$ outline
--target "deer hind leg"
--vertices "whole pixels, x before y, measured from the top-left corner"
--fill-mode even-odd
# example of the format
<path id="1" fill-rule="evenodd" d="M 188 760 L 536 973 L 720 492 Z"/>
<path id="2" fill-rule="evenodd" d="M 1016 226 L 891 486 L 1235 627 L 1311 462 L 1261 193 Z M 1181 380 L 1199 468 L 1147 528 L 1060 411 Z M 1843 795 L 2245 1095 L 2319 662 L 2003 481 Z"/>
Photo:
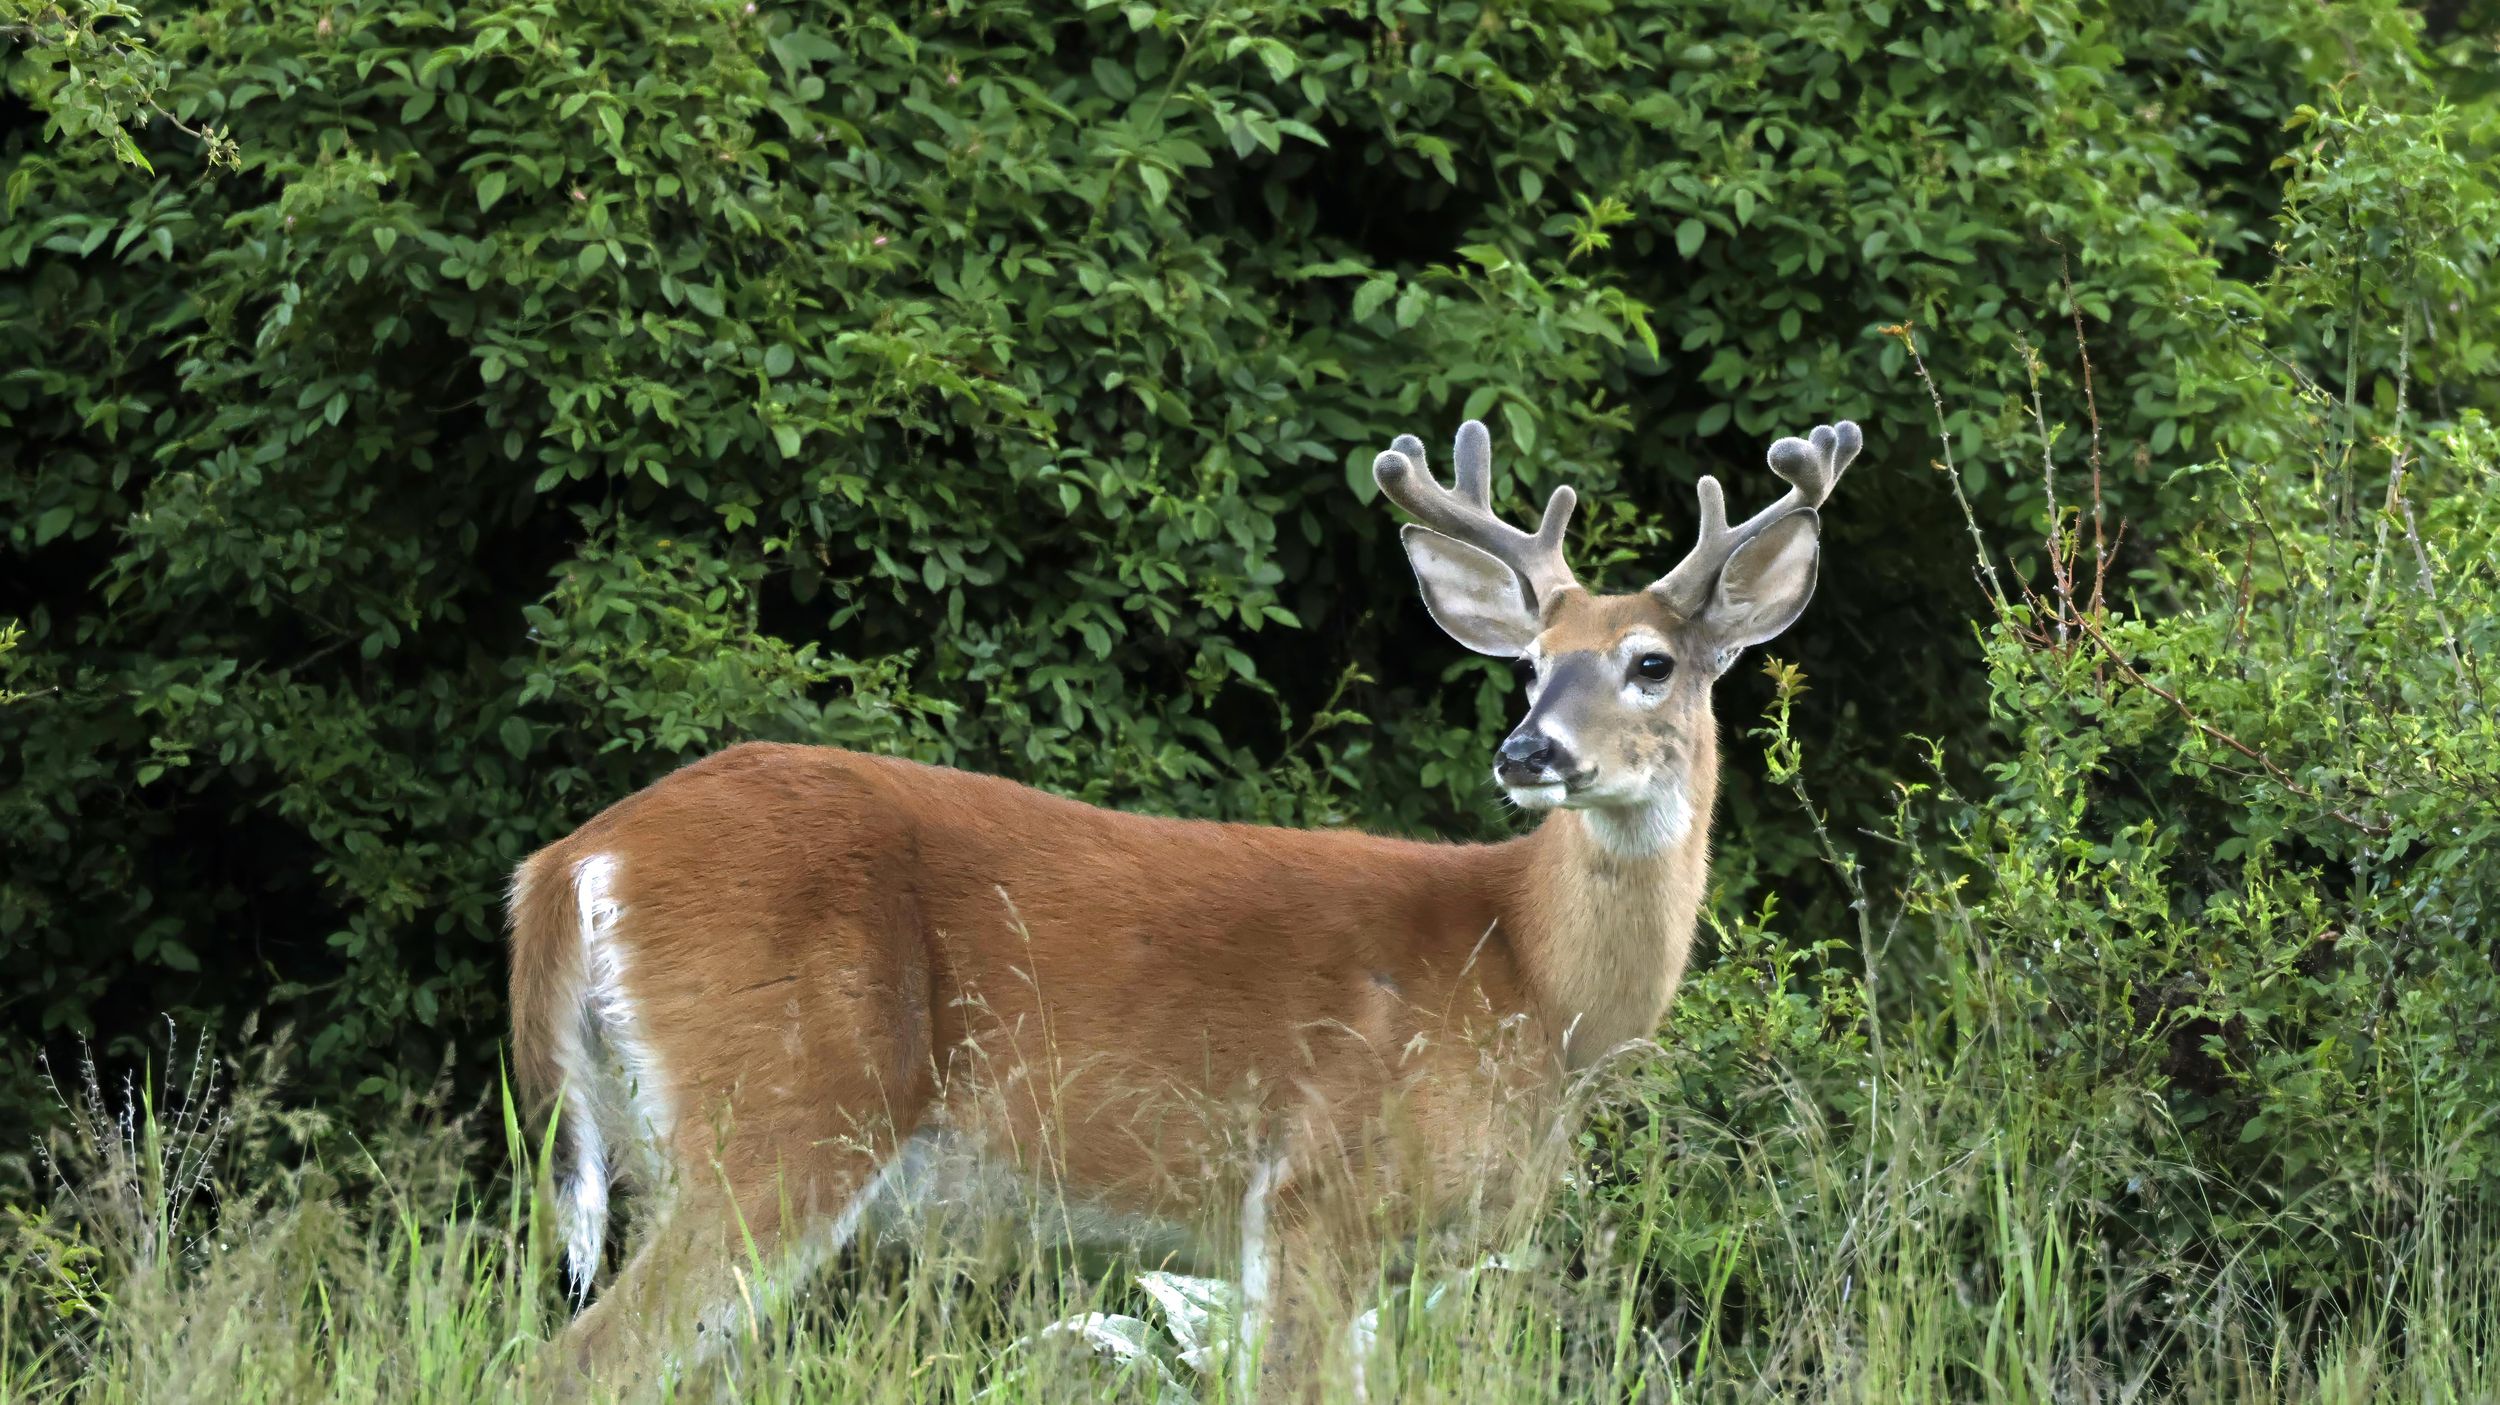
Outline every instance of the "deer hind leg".
<path id="1" fill-rule="evenodd" d="M 638 1399 L 662 1394 L 688 1370 L 725 1365 L 806 1280 L 852 1240 L 901 1159 L 901 1149 L 930 1109 L 928 1088 L 911 1086 L 892 1098 L 871 1077 L 747 1083 L 720 1102 L 716 1119 L 680 1118 L 674 1135 L 646 1147 L 642 1160 L 661 1164 L 646 1195 L 649 1216 L 623 1269 L 550 1348 L 561 1391 L 589 1386 L 603 1397 Z M 844 1049 L 843 1067 L 864 1067 L 875 1046 Z"/>
<path id="2" fill-rule="evenodd" d="M 723 1172 L 738 1162 L 727 1156 L 717 1159 L 709 1179 L 680 1186 L 612 1282 L 561 1334 L 550 1350 L 560 1386 L 588 1387 L 602 1398 L 642 1399 L 660 1394 L 686 1371 L 718 1365 L 754 1336 L 800 1284 L 850 1242 L 897 1161 L 891 1136 L 873 1140 L 844 1139 L 803 1147 L 772 1173 L 731 1177 Z"/>

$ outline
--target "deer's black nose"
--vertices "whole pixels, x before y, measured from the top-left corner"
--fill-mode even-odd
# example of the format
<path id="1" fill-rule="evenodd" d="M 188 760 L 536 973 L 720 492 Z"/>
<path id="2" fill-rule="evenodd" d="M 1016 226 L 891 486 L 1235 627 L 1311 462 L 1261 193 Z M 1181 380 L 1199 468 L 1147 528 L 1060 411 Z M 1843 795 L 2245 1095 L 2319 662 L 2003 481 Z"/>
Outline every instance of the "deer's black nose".
<path id="1" fill-rule="evenodd" d="M 1552 739 L 1541 733 L 1522 732 L 1510 735 L 1499 748 L 1496 771 L 1499 778 L 1509 783 L 1532 784 L 1549 780 L 1555 764 L 1557 749 Z"/>
<path id="2" fill-rule="evenodd" d="M 1499 750 L 1500 758 L 1506 762 L 1524 766 L 1545 764 L 1550 761 L 1554 748 L 1551 739 L 1540 734 L 1514 734 L 1506 739 Z"/>

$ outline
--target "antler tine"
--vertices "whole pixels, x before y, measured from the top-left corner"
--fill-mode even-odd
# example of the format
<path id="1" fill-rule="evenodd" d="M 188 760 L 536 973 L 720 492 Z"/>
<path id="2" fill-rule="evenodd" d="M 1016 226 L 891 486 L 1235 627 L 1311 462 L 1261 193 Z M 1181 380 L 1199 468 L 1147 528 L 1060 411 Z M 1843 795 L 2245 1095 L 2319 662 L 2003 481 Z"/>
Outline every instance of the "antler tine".
<path id="1" fill-rule="evenodd" d="M 1771 445 L 1766 455 L 1769 467 L 1792 487 L 1779 500 L 1732 528 L 1727 525 L 1722 491 L 1715 478 L 1705 475 L 1696 483 L 1701 525 L 1694 545 L 1683 560 L 1649 588 L 1688 620 L 1700 613 L 1729 558 L 1743 544 L 1776 521 L 1796 511 L 1816 508 L 1825 502 L 1862 447 L 1862 431 L 1851 421 L 1815 427 L 1808 438 L 1784 437 Z"/>
<path id="2" fill-rule="evenodd" d="M 1445 490 L 1429 470 L 1422 440 L 1402 434 L 1374 462 L 1375 481 L 1384 494 L 1429 528 L 1484 551 L 1509 566 L 1520 579 L 1525 600 L 1533 607 L 1556 591 L 1578 585 L 1564 557 L 1564 538 L 1577 496 L 1568 485 L 1558 486 L 1550 497 L 1536 532 L 1527 532 L 1502 521 L 1491 511 L 1491 450 L 1489 430 L 1478 420 L 1463 423 L 1455 443 L 1456 484 Z"/>

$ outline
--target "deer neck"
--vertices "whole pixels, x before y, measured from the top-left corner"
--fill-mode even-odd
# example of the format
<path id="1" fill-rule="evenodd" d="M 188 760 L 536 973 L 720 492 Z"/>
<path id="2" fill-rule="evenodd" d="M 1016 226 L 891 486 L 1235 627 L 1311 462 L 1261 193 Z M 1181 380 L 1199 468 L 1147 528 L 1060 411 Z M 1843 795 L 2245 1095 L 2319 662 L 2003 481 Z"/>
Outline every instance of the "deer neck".
<path id="1" fill-rule="evenodd" d="M 1715 755 L 1690 768 L 1679 791 L 1640 811 L 1557 811 L 1520 843 L 1528 860 L 1515 943 L 1541 1013 L 1561 1035 L 1566 1066 L 1583 1067 L 1624 1042 L 1651 1036 L 1663 1018 L 1687 963 L 1708 869 L 1708 827 L 1715 796 Z"/>

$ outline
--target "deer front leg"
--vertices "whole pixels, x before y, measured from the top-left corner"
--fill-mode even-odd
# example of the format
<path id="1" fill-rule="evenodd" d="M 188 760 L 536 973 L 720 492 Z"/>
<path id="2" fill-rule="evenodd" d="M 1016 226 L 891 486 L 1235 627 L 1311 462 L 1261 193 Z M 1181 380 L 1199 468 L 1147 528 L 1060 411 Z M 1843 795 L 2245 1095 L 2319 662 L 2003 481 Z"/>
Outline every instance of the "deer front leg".
<path id="1" fill-rule="evenodd" d="M 1272 1405 L 1363 1394 L 1361 1380 L 1351 1380 L 1344 1391 L 1330 1391 L 1328 1383 L 1362 1367 L 1345 1351 L 1360 1289 L 1370 1283 L 1381 1261 L 1381 1237 L 1371 1215 L 1343 1212 L 1342 1198 L 1291 1175 L 1280 1159 L 1255 1165 L 1242 1207 L 1241 1336 L 1235 1382 L 1242 1398 Z"/>

